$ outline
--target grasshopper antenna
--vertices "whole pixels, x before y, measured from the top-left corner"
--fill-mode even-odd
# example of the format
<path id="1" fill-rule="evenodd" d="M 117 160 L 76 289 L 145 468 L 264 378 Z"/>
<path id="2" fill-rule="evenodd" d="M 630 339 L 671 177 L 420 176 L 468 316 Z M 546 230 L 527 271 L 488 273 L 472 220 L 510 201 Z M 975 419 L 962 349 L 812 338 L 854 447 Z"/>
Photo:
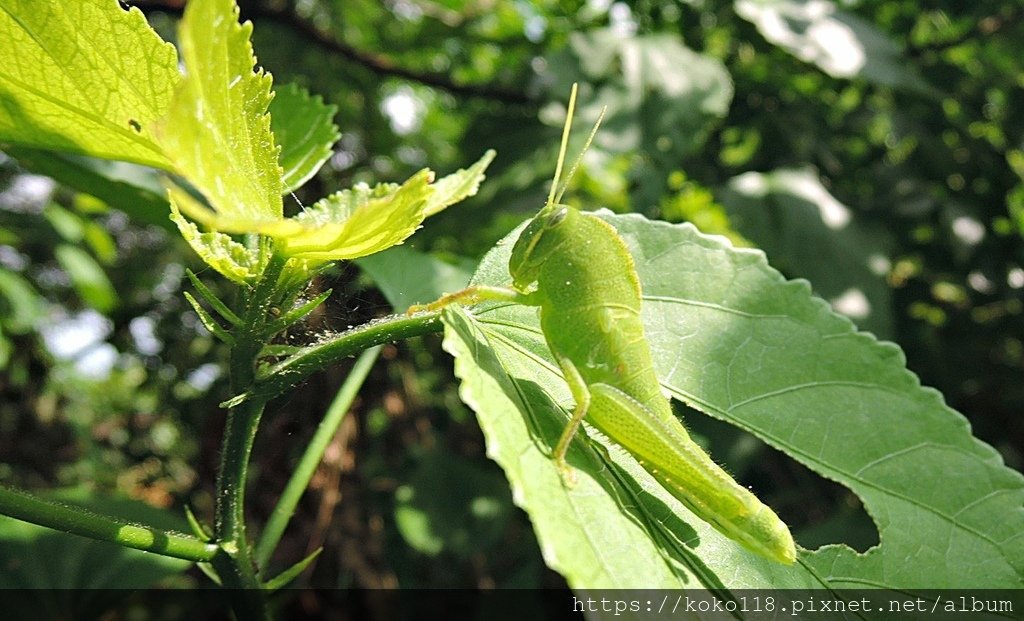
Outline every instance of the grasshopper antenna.
<path id="1" fill-rule="evenodd" d="M 585 154 L 588 150 L 602 122 L 608 107 L 604 105 L 582 149 L 575 159 L 566 177 L 554 199 L 555 203 L 560 203 L 562 197 L 582 161 Z"/>
<path id="2" fill-rule="evenodd" d="M 574 115 L 577 90 L 577 84 L 573 83 L 571 90 L 566 119 L 563 129 L 558 159 L 554 175 L 546 204 L 546 208 L 552 207 L 555 201 L 556 194 L 560 179 L 568 144 L 568 140 Z M 562 196 L 559 192 L 558 197 Z"/>

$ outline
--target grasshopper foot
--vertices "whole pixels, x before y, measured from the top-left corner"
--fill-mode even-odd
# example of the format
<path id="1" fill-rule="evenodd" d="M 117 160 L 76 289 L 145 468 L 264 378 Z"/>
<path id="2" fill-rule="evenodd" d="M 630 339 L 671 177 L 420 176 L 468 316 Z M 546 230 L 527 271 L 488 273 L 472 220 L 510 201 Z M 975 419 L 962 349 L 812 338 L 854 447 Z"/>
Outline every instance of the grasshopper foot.
<path id="1" fill-rule="evenodd" d="M 405 312 L 405 316 L 411 316 L 418 313 L 431 310 L 429 304 L 416 304 L 416 305 L 409 306 Z"/>
<path id="2" fill-rule="evenodd" d="M 571 488 L 575 487 L 578 481 L 577 478 L 576 470 L 570 466 L 563 460 L 559 460 L 557 464 L 556 464 L 562 481 L 565 486 L 571 489 Z"/>

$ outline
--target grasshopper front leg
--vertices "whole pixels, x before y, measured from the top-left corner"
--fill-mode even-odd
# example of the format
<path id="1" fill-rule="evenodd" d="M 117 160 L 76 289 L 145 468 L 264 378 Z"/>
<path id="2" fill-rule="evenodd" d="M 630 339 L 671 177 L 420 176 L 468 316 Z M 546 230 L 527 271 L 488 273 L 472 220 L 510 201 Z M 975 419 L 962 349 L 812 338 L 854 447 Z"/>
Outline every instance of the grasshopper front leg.
<path id="1" fill-rule="evenodd" d="M 554 355 L 562 371 L 575 403 L 574 411 L 555 448 L 553 458 L 559 471 L 567 485 L 572 486 L 576 483 L 575 471 L 567 464 L 566 456 L 569 446 L 590 406 L 591 398 L 591 393 L 585 381 L 574 364 L 566 357 L 556 352 Z"/>
<path id="2" fill-rule="evenodd" d="M 412 305 L 405 311 L 408 316 L 419 312 L 439 310 L 452 304 L 472 305 L 482 301 L 504 301 L 521 304 L 532 305 L 529 296 L 511 288 L 480 285 L 476 285 L 445 295 L 431 303 Z"/>

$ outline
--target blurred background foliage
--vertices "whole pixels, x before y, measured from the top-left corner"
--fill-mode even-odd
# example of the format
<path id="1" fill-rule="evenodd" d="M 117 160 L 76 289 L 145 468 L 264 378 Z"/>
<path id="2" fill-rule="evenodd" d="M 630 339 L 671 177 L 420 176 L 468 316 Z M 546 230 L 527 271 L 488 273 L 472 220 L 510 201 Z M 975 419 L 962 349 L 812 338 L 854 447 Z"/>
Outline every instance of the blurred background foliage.
<path id="1" fill-rule="evenodd" d="M 1022 328 L 1024 193 L 1024 9 L 1011 2 L 942 3 L 901 0 L 570 1 L 480 0 L 241 0 L 242 18 L 253 20 L 255 52 L 279 85 L 295 81 L 337 106 L 342 137 L 326 167 L 290 201 L 292 210 L 357 182 L 400 181 L 425 165 L 445 174 L 475 161 L 487 147 L 499 152 L 479 195 L 429 220 L 404 248 L 433 253 L 462 270 L 541 205 L 553 171 L 564 104 L 571 82 L 582 83 L 576 149 L 603 105 L 609 114 L 566 199 L 574 204 L 685 222 L 764 251 L 788 277 L 808 278 L 817 292 L 859 325 L 903 347 L 910 367 L 969 419 L 976 435 L 995 446 L 1013 468 L 1024 466 L 1024 332 Z M 207 518 L 223 417 L 222 347 L 207 334 L 182 297 L 184 268 L 200 264 L 170 227 L 154 173 L 138 167 L 10 148 L 0 164 L 0 481 L 32 489 L 71 487 L 132 498 L 180 515 L 186 503 Z M 389 346 L 335 439 L 275 560 L 283 565 L 321 544 L 327 549 L 303 584 L 360 587 L 558 586 L 561 580 L 546 569 L 526 517 L 515 508 L 499 468 L 488 460 L 472 414 L 461 402 L 439 339 L 429 337 Z M 856 498 L 726 425 L 686 412 L 687 420 L 716 456 L 779 511 L 805 547 L 843 540 L 863 550 L 878 539 Z M 347 369 L 330 369 L 269 409 L 254 455 L 251 519 L 262 524 Z M 297 343 L 390 312 L 367 270 L 343 264 L 311 286 L 336 290 L 326 305 L 289 337 Z M 137 0 L 155 28 L 170 41 L 184 2 Z M 219 293 L 229 294 L 227 284 L 208 271 L 200 276 Z"/>

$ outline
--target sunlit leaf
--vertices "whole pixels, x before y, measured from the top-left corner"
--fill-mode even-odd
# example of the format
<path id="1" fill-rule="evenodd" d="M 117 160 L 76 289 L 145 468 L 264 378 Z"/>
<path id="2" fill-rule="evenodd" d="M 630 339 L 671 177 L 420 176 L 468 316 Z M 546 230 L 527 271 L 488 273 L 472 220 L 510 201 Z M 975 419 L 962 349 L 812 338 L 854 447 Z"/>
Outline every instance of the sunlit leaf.
<path id="1" fill-rule="evenodd" d="M 435 182 L 432 187 L 432 191 L 424 212 L 426 216 L 431 216 L 456 203 L 475 195 L 484 178 L 484 172 L 496 155 L 495 150 L 488 150 L 479 160 L 467 169 L 461 169 Z"/>
<path id="2" fill-rule="evenodd" d="M 263 232 L 279 239 L 283 245 L 282 252 L 288 256 L 325 261 L 355 258 L 393 246 L 412 234 L 422 221 L 433 173 L 425 169 L 416 174 L 400 186 L 393 184 L 380 184 L 372 188 L 363 185 L 331 195 L 294 217 L 263 228 Z"/>
<path id="3" fill-rule="evenodd" d="M 154 141 L 151 124 L 167 113 L 172 93 L 179 79 L 176 51 L 150 28 L 139 8 L 124 10 L 111 0 L 77 0 L 73 2 L 42 2 L 38 0 L 0 0 L 0 89 L 0 141 L 26 146 L 74 152 L 104 158 L 131 161 L 164 168 L 174 168 Z"/>
<path id="4" fill-rule="evenodd" d="M 214 211 L 197 203 L 179 204 L 179 208 L 192 217 L 221 231 L 250 232 L 255 223 L 275 221 L 283 217 L 281 171 L 267 111 L 272 96 L 270 75 L 253 68 L 256 62 L 250 42 L 252 23 L 238 24 L 238 7 L 231 0 L 205 0 L 188 4 L 179 29 L 179 42 L 186 74 L 175 92 L 169 114 L 160 121 L 157 131 L 159 142 L 182 176 L 205 197 Z"/>
<path id="5" fill-rule="evenodd" d="M 371 188 L 364 184 L 331 195 L 294 217 L 259 227 L 258 231 L 276 238 L 281 244 L 280 250 L 285 256 L 316 262 L 352 259 L 375 253 L 401 243 L 418 228 L 426 217 L 475 192 L 484 177 L 483 171 L 494 157 L 493 151 L 488 151 L 481 159 L 468 169 L 458 171 L 433 184 L 433 172 L 425 168 L 402 184 L 379 184 Z"/>

